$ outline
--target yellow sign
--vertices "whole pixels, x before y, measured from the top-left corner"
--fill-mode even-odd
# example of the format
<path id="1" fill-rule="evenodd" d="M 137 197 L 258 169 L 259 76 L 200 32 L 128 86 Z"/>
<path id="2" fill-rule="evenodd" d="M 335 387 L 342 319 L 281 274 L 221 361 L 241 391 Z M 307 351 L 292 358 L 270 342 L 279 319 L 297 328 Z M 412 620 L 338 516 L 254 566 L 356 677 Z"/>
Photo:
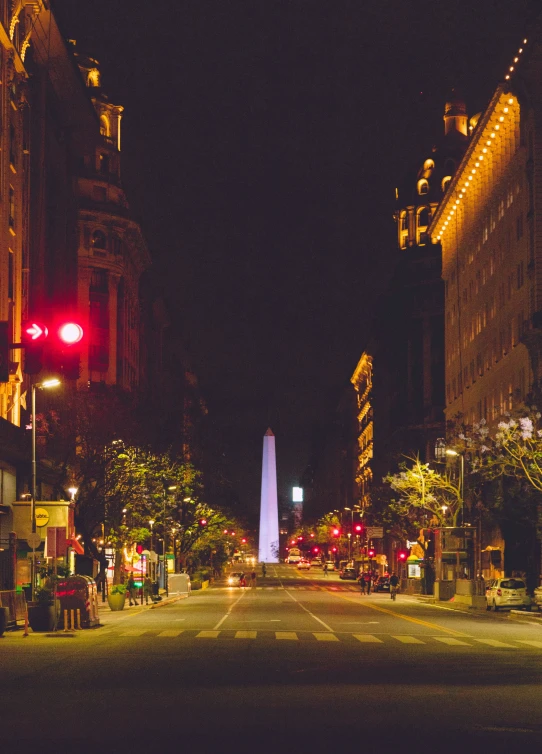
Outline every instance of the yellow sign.
<path id="1" fill-rule="evenodd" d="M 46 509 L 42 508 L 36 508 L 35 513 L 36 527 L 42 527 L 46 526 L 49 520 L 49 514 Z"/>

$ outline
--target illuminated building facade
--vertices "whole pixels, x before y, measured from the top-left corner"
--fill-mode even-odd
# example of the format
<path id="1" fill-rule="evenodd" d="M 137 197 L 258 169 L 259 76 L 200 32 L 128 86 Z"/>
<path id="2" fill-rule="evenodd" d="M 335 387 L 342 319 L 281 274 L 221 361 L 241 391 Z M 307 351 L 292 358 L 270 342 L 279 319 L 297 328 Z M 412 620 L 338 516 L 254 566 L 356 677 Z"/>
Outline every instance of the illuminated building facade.
<path id="1" fill-rule="evenodd" d="M 369 494 L 373 476 L 372 463 L 374 449 L 373 444 L 374 427 L 373 422 L 373 408 L 372 404 L 373 398 L 373 357 L 364 351 L 351 378 L 352 383 L 356 394 L 358 430 L 357 435 L 357 464 L 355 480 L 358 486 L 359 504 L 363 509 L 369 505 Z"/>
<path id="2" fill-rule="evenodd" d="M 540 378 L 539 349 L 542 320 L 542 231 L 541 220 L 535 210 L 542 194 L 536 177 L 542 163 L 542 89 L 540 85 L 542 63 L 540 43 L 533 41 L 530 51 L 526 38 L 518 50 L 502 84 L 497 87 L 485 112 L 476 119 L 467 151 L 431 223 L 430 232 L 434 243 L 441 243 L 443 259 L 442 275 L 445 284 L 446 398 L 446 418 L 451 420 L 460 415 L 468 425 L 483 419 L 492 422 L 524 398 L 535 380 Z"/>

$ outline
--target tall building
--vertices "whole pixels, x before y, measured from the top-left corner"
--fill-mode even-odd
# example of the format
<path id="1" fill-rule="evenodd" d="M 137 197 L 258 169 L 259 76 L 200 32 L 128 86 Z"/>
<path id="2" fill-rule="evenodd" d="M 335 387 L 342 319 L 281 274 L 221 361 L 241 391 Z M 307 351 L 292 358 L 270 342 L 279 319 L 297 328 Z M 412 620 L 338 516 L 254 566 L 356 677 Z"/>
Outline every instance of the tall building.
<path id="1" fill-rule="evenodd" d="M 365 351 L 361 357 L 351 378 L 352 383 L 356 394 L 358 430 L 357 435 L 357 463 L 355 480 L 358 488 L 359 499 L 357 501 L 363 510 L 369 505 L 369 497 L 373 476 L 372 460 L 374 453 L 373 389 L 373 357 Z"/>
<path id="2" fill-rule="evenodd" d="M 532 31 L 533 40 L 523 39 L 503 80 L 496 89 L 486 110 L 472 121 L 473 128 L 468 148 L 429 227 L 433 242 L 441 244 L 443 257 L 442 274 L 445 286 L 446 392 L 446 418 L 451 420 L 460 415 L 467 424 L 483 418 L 491 422 L 524 397 L 534 382 L 540 378 L 539 354 L 542 317 L 542 221 L 537 210 L 542 194 L 538 178 L 542 165 L 542 88 L 540 83 L 542 56 L 539 24 Z"/>

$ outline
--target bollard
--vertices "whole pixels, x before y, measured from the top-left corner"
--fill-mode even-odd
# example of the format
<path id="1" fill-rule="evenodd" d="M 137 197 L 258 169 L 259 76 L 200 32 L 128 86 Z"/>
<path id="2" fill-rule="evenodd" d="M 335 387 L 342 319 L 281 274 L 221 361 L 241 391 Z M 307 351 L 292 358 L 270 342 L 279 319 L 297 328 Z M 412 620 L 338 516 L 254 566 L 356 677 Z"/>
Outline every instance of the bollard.
<path id="1" fill-rule="evenodd" d="M 77 629 L 80 630 L 81 630 L 81 613 L 80 609 L 77 609 L 76 613 L 77 619 Z"/>
<path id="2" fill-rule="evenodd" d="M 66 609 L 65 608 L 63 612 L 64 616 L 64 626 L 63 631 L 66 632 L 68 631 L 68 610 Z"/>
<path id="3" fill-rule="evenodd" d="M 75 629 L 75 613 L 74 609 L 71 609 L 70 612 L 70 630 L 74 631 Z"/>

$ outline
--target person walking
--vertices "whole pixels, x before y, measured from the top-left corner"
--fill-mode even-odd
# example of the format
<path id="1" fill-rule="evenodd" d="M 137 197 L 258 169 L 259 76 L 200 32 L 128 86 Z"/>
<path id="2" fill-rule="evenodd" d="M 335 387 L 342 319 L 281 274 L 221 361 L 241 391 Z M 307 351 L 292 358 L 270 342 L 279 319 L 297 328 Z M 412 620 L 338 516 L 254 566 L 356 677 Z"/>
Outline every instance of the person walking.
<path id="1" fill-rule="evenodd" d="M 246 588 L 246 579 L 245 574 L 243 571 L 240 575 L 239 582 L 239 586 L 244 588 L 245 586 Z"/>
<path id="2" fill-rule="evenodd" d="M 372 582 L 372 576 L 370 572 L 365 573 L 365 584 L 367 591 L 367 595 L 370 595 L 371 588 Z"/>
<path id="3" fill-rule="evenodd" d="M 127 589 L 129 597 L 129 606 L 132 606 L 132 600 L 133 604 L 137 606 L 137 599 L 138 591 L 134 580 L 133 573 L 130 573 L 127 584 Z"/>
<path id="4" fill-rule="evenodd" d="M 328 566 L 327 562 L 325 562 L 323 567 L 323 571 L 324 577 L 326 577 L 327 579 L 328 571 Z"/>
<path id="5" fill-rule="evenodd" d="M 262 563 L 262 575 L 265 579 L 267 571 L 265 563 Z"/>
<path id="6" fill-rule="evenodd" d="M 395 599 L 397 592 L 399 581 L 399 579 L 397 575 L 393 572 L 389 579 L 390 587 L 390 596 L 392 600 L 396 600 Z"/>
<path id="7" fill-rule="evenodd" d="M 144 579 L 143 590 L 146 604 L 149 604 L 149 597 L 153 603 L 152 594 L 152 581 L 149 574 L 147 574 Z"/>
<path id="8" fill-rule="evenodd" d="M 254 588 L 256 587 L 256 572 L 253 570 L 251 574 L 251 587 Z"/>
<path id="9" fill-rule="evenodd" d="M 361 570 L 358 577 L 358 582 L 360 587 L 360 591 L 361 595 L 365 595 L 366 593 L 365 575 Z"/>

